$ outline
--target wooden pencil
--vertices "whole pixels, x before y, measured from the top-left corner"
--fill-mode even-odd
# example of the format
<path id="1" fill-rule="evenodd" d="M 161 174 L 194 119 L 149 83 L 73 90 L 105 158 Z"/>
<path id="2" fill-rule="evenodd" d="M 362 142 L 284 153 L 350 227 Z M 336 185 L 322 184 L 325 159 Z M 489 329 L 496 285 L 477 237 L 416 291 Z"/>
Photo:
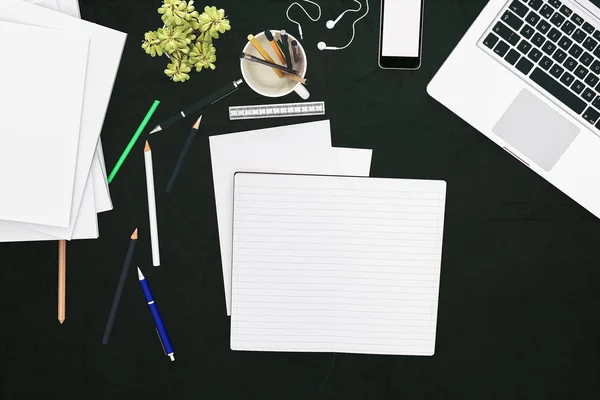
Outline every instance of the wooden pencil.
<path id="1" fill-rule="evenodd" d="M 265 60 L 273 64 L 275 64 L 275 62 L 264 48 L 253 35 L 249 34 L 247 38 L 250 42 L 261 55 Z M 274 72 L 281 78 L 283 78 L 283 73 L 277 69 L 273 68 Z"/>
<path id="2" fill-rule="evenodd" d="M 66 300 L 66 240 L 59 240 L 58 265 L 58 319 L 61 325 L 63 324 L 66 318 L 66 310 L 65 306 Z"/>
<path id="3" fill-rule="evenodd" d="M 102 340 L 102 344 L 108 344 L 109 339 L 112 331 L 117 313 L 126 279 L 133 257 L 138 236 L 138 230 L 137 227 L 131 236 L 131 238 L 119 280 L 112 304 Z"/>
<path id="4" fill-rule="evenodd" d="M 281 51 L 272 34 L 269 30 L 264 31 L 265 36 L 270 43 L 272 47 L 275 51 L 281 63 L 286 64 L 286 60 L 284 55 Z"/>

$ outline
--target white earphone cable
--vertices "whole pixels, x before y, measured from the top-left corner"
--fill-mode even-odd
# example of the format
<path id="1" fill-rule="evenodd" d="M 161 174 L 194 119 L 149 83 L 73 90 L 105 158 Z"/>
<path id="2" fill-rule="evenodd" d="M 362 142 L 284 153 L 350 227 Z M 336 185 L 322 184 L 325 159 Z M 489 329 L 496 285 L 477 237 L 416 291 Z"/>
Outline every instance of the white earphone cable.
<path id="1" fill-rule="evenodd" d="M 289 21 L 293 22 L 298 25 L 298 29 L 300 36 L 300 38 L 303 39 L 303 33 L 301 25 L 299 22 L 293 19 L 289 16 L 289 12 L 291 8 L 295 5 L 296 5 L 301 8 L 309 19 L 314 22 L 318 21 L 321 17 L 321 7 L 316 2 L 309 0 L 302 0 L 309 3 L 310 3 L 314 5 L 318 8 L 318 15 L 315 19 L 309 14 L 302 4 L 301 4 L 297 2 L 293 2 L 288 8 L 286 12 L 286 15 Z"/>
<path id="2" fill-rule="evenodd" d="M 355 25 L 362 19 L 366 17 L 369 12 L 369 0 L 366 0 L 366 11 L 362 16 L 355 20 L 353 24 L 352 25 L 352 36 L 350 40 L 345 46 L 338 48 L 338 50 L 342 50 L 345 49 L 351 45 L 355 37 L 356 29 L 355 30 Z M 359 1 L 357 0 L 353 0 L 357 2 Z"/>
<path id="3" fill-rule="evenodd" d="M 359 0 L 352 0 L 358 4 L 358 8 L 356 9 L 348 9 L 343 12 L 335 21 L 336 24 L 346 13 L 351 12 L 355 13 L 360 11 L 362 9 L 362 5 Z"/>

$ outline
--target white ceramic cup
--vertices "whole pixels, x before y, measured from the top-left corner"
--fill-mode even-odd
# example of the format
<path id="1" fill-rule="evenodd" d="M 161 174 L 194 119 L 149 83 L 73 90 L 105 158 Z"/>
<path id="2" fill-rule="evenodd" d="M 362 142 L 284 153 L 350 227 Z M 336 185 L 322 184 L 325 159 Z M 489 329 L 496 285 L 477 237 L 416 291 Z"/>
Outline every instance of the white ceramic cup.
<path id="1" fill-rule="evenodd" d="M 302 84 L 287 78 L 280 78 L 271 68 L 245 60 L 241 59 L 241 71 L 245 82 L 258 94 L 268 97 L 282 97 L 294 91 L 303 99 L 308 99 L 310 94 Z M 307 66 L 306 54 L 300 42 L 291 35 L 287 34 L 290 44 L 292 40 L 298 41 L 299 62 L 294 64 L 293 69 L 296 70 L 301 77 L 305 77 Z M 278 57 L 270 43 L 266 38 L 263 31 L 255 36 L 256 39 L 270 55 L 276 63 L 280 64 Z M 249 41 L 243 49 L 244 53 L 257 57 L 262 58 L 260 54 Z M 272 30 L 273 36 L 280 31 Z"/>

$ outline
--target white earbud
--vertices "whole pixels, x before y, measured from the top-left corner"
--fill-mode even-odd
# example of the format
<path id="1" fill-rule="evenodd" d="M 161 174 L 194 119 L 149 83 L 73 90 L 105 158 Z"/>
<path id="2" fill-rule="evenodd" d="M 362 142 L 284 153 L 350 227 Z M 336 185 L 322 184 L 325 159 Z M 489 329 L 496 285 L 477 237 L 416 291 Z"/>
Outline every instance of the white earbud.
<path id="1" fill-rule="evenodd" d="M 339 47 L 327 46 L 325 42 L 322 41 L 317 44 L 317 48 L 322 51 L 325 50 L 341 50 L 345 49 L 351 45 L 354 39 L 356 31 L 355 28 L 356 23 L 365 17 L 369 12 L 369 2 L 370 1 L 366 0 L 366 10 L 364 14 L 353 22 L 352 27 L 352 36 L 349 42 L 343 47 Z M 355 12 L 359 11 L 362 7 L 361 3 L 357 0 L 353 0 L 361 6 L 355 10 L 347 10 L 338 17 L 335 21 L 331 20 L 327 21 L 326 26 L 327 28 L 332 29 L 338 21 L 342 18 L 345 13 L 350 12 Z"/>
<path id="2" fill-rule="evenodd" d="M 358 9 L 349 9 L 345 11 L 341 14 L 334 20 L 330 20 L 326 22 L 326 27 L 329 29 L 333 29 L 337 23 L 341 20 L 346 13 L 351 12 L 356 12 L 360 11 L 362 7 L 361 3 L 357 0 L 353 0 L 358 4 Z"/>
<path id="3" fill-rule="evenodd" d="M 325 50 L 337 50 L 340 48 L 334 47 L 330 47 L 325 44 L 327 43 L 320 41 L 317 45 L 318 49 L 322 51 Z"/>
<path id="4" fill-rule="evenodd" d="M 328 20 L 326 23 L 326 27 L 329 29 L 333 29 L 335 26 L 339 21 L 342 17 L 343 15 L 342 13 L 335 21 L 333 20 Z"/>

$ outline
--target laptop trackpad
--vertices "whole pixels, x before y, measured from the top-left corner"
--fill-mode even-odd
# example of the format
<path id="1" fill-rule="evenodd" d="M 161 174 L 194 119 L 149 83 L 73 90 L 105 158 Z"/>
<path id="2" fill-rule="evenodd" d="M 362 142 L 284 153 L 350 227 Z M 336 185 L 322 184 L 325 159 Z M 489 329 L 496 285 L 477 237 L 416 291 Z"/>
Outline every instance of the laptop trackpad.
<path id="1" fill-rule="evenodd" d="M 579 128 L 551 108 L 527 90 L 523 89 L 493 128 L 493 132 L 546 171 L 550 171 L 580 132 Z"/>

